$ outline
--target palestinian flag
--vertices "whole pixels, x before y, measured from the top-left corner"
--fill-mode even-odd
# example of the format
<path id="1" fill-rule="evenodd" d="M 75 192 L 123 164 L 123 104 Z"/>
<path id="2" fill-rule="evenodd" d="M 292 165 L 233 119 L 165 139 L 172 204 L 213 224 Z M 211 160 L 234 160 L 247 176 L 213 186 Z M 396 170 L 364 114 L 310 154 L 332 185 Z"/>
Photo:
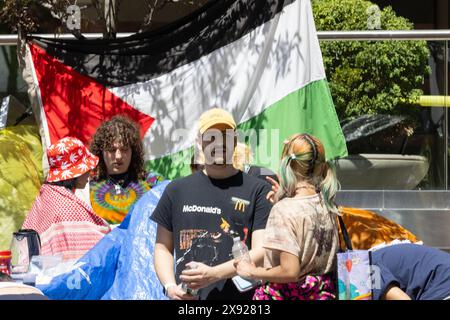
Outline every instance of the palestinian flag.
<path id="1" fill-rule="evenodd" d="M 325 145 L 328 159 L 347 155 L 346 146 L 329 91 L 309 0 L 223 0 L 211 1 L 195 13 L 154 32 L 136 34 L 130 37 L 111 40 L 62 40 L 33 37 L 28 40 L 27 51 L 39 99 L 41 123 L 47 145 L 69 134 L 89 143 L 97 127 L 105 120 L 123 112 L 141 124 L 149 168 L 170 178 L 188 173 L 191 151 L 198 131 L 197 120 L 203 111 L 218 106 L 232 112 L 240 129 L 247 133 L 253 148 L 256 163 L 277 170 L 283 140 L 294 133 L 305 132 L 318 136 Z"/>

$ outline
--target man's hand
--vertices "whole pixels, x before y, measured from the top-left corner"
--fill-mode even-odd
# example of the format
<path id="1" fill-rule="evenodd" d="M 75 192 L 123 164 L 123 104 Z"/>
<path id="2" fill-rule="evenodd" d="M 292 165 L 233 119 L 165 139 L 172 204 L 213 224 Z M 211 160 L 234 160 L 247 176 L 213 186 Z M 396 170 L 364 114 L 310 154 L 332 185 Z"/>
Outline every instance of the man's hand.
<path id="1" fill-rule="evenodd" d="M 272 186 L 271 192 L 270 190 L 265 198 L 270 201 L 273 204 L 275 200 L 274 201 L 274 197 L 280 186 L 278 182 L 272 178 L 268 176 L 267 175 L 266 179 Z M 280 181 L 280 177 L 277 175 L 279 181 Z"/>
<path id="2" fill-rule="evenodd" d="M 186 265 L 191 267 L 191 269 L 186 269 L 182 272 L 180 277 L 181 281 L 185 283 L 190 288 L 194 290 L 204 288 L 215 282 L 219 280 L 214 272 L 214 268 L 198 262 L 191 262 Z"/>
<path id="3" fill-rule="evenodd" d="M 198 298 L 186 293 L 186 292 L 182 290 L 180 286 L 179 285 L 177 286 L 173 286 L 168 288 L 167 292 L 167 296 L 172 300 L 197 300 Z"/>
<path id="4" fill-rule="evenodd" d="M 256 265 L 252 262 L 250 263 L 246 261 L 239 259 L 240 260 L 235 260 L 234 264 L 236 268 L 237 272 L 237 274 L 243 278 L 248 279 L 254 279 L 254 270 L 256 269 Z"/>

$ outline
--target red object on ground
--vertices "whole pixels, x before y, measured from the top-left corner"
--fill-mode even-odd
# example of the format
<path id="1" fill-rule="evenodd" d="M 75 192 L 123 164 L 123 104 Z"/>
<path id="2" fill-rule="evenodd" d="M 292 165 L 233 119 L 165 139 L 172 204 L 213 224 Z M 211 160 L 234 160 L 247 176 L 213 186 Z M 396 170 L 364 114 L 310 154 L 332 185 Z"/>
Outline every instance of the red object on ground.
<path id="1" fill-rule="evenodd" d="M 0 272 L 9 275 L 11 275 L 11 262 L 12 256 L 11 251 L 0 251 Z"/>

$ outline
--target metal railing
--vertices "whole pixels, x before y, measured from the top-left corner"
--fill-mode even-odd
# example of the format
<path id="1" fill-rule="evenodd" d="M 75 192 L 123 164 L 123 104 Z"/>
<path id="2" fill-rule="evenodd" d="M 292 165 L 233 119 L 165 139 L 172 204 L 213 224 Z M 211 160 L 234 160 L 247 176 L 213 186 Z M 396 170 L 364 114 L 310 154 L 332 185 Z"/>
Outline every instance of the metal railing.
<path id="1" fill-rule="evenodd" d="M 13 46 L 17 45 L 18 38 L 18 34 L 13 34 L 9 35 L 0 35 L 0 45 L 13 45 Z M 75 39 L 75 35 L 68 33 L 70 34 L 64 33 L 66 34 L 53 34 L 47 33 L 49 34 L 33 34 L 33 36 L 53 38 L 64 39 Z M 83 36 L 87 39 L 98 39 L 103 37 L 103 33 L 84 33 Z M 135 33 L 118 33 L 116 36 L 119 38 L 133 35 Z"/>
<path id="2" fill-rule="evenodd" d="M 394 40 L 427 40 L 429 41 L 450 40 L 450 30 L 446 29 L 444 30 L 384 30 L 362 31 L 319 31 L 317 32 L 319 40 L 324 41 L 371 41 Z M 17 34 L 12 34 L 10 35 L 0 35 L 0 45 L 17 45 Z M 35 34 L 35 36 L 48 37 L 56 37 L 60 39 L 75 39 L 72 34 Z M 100 38 L 104 35 L 100 33 L 87 33 L 83 35 L 88 39 L 93 39 Z M 134 33 L 118 33 L 116 37 L 124 37 L 132 35 Z"/>
<path id="3" fill-rule="evenodd" d="M 431 41 L 446 40 L 450 40 L 450 32 L 449 28 L 444 30 L 384 30 L 362 31 L 319 31 L 317 32 L 319 40 L 326 41 L 372 41 L 376 40 L 380 41 L 387 40 L 426 40 Z"/>

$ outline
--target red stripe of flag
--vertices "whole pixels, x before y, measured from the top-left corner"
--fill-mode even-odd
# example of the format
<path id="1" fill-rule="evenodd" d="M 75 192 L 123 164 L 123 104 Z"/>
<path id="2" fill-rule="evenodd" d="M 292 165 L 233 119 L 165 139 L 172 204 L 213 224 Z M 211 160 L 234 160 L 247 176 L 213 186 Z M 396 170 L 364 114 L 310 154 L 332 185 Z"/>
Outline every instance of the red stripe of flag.
<path id="1" fill-rule="evenodd" d="M 88 144 L 99 125 L 104 121 L 118 114 L 125 114 L 141 125 L 141 137 L 143 137 L 154 121 L 153 118 L 137 110 L 115 95 L 109 90 L 89 77 L 82 75 L 45 52 L 42 48 L 30 43 L 30 48 L 36 74 L 39 85 L 42 102 L 47 122 L 51 144 L 66 136 L 74 136 Z"/>

